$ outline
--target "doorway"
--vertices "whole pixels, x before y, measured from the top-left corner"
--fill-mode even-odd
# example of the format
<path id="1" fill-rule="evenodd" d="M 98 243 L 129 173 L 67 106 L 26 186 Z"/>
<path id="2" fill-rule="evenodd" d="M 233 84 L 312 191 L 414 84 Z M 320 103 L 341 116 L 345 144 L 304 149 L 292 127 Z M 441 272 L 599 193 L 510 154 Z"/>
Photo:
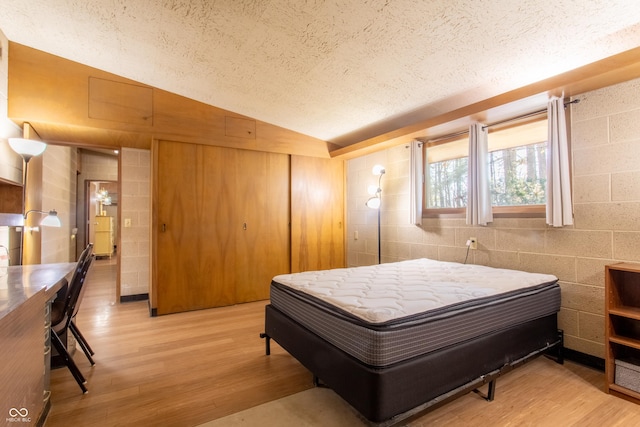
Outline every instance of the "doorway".
<path id="1" fill-rule="evenodd" d="M 117 234 L 118 216 L 118 181 L 90 180 L 85 180 L 85 210 L 87 219 L 86 223 L 84 248 L 90 242 L 94 244 L 94 253 L 98 259 L 108 258 L 111 259 L 117 252 L 117 242 L 116 238 Z"/>
<path id="2" fill-rule="evenodd" d="M 105 240 L 107 249 L 100 249 L 101 252 L 97 254 L 94 265 L 109 264 L 115 271 L 119 271 L 121 247 L 119 242 L 120 234 L 118 229 L 120 210 L 120 184 L 119 180 L 120 160 L 120 153 L 114 150 L 94 148 L 78 148 L 77 200 L 76 205 L 77 229 L 76 259 L 88 243 L 94 243 L 94 253 L 96 253 L 95 229 L 97 221 L 110 221 L 113 225 L 109 231 L 112 237 Z M 115 274 L 117 279 L 113 282 L 109 298 L 111 303 L 116 303 L 120 297 L 120 291 L 119 274 Z"/>

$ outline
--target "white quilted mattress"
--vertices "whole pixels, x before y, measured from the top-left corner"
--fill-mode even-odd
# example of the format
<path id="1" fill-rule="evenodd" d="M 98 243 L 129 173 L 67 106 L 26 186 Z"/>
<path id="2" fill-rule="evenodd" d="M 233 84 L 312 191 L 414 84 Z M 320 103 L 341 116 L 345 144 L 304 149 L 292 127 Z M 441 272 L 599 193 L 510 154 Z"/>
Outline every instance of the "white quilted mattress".
<path id="1" fill-rule="evenodd" d="M 508 294 L 527 288 L 547 283 L 555 283 L 558 279 L 553 275 L 533 273 L 468 264 L 463 264 L 422 259 L 362 267 L 315 271 L 281 275 L 274 277 L 273 281 L 287 286 L 297 291 L 310 295 L 334 306 L 341 310 L 370 324 L 383 324 L 428 311 L 436 312 L 440 309 L 463 305 L 476 299 Z"/>

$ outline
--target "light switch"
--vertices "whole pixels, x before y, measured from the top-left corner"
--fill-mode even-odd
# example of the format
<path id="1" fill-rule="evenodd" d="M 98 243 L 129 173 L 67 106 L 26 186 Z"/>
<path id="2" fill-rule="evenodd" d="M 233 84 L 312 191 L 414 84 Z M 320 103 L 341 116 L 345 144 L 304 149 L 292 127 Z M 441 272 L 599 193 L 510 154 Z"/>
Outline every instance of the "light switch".
<path id="1" fill-rule="evenodd" d="M 124 227 L 129 228 L 127 227 L 131 227 L 131 219 L 129 218 L 125 218 L 124 221 Z"/>

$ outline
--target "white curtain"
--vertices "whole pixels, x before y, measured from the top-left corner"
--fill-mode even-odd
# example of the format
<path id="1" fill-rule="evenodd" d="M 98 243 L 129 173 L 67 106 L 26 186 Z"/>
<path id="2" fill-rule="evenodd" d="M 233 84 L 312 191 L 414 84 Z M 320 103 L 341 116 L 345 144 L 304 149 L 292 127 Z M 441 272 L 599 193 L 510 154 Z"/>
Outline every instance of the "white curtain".
<path id="1" fill-rule="evenodd" d="M 410 223 L 418 226 L 422 224 L 423 189 L 424 176 L 423 171 L 423 164 L 422 143 L 418 141 L 413 141 L 410 146 L 410 198 Z"/>
<path id="2" fill-rule="evenodd" d="M 563 100 L 557 97 L 553 97 L 549 100 L 547 109 L 548 119 L 547 181 L 546 188 L 547 203 L 546 208 L 546 223 L 554 227 L 560 227 L 573 224 L 569 163 L 569 153 Z"/>
<path id="3" fill-rule="evenodd" d="M 481 124 L 477 123 L 471 125 L 469 131 L 469 143 L 467 205 L 467 218 L 466 223 L 470 225 L 486 225 L 493 220 L 489 182 L 488 161 L 488 130 Z"/>

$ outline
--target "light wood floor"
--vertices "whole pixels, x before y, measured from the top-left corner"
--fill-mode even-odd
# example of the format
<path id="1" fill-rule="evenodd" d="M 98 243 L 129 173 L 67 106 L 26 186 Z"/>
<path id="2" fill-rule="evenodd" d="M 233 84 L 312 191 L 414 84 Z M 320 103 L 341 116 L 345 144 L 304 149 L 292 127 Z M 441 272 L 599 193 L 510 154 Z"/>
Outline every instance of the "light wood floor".
<path id="1" fill-rule="evenodd" d="M 272 341 L 272 356 L 264 356 L 264 341 L 258 337 L 263 330 L 264 302 L 150 318 L 146 301 L 116 304 L 114 287 L 115 265 L 109 261 L 97 261 L 92 265 L 77 323 L 95 351 L 96 366 L 91 367 L 79 348 L 74 358 L 87 378 L 89 393 L 84 396 L 66 368 L 55 369 L 51 374 L 52 408 L 45 426 L 125 426 L 130 425 L 195 426 L 311 387 L 311 374 Z M 604 373 L 569 362 L 562 366 L 544 358 L 538 358 L 498 379 L 496 399 L 489 404 L 472 393 L 411 421 L 411 427 L 442 425 L 515 426 L 526 425 L 625 426 L 640 425 L 640 406 L 610 396 L 603 392 Z"/>
<path id="2" fill-rule="evenodd" d="M 312 377 L 301 365 L 276 345 L 270 357 L 265 356 L 263 340 L 258 337 L 263 330 L 265 302 L 154 317 L 149 317 L 148 301 L 115 304 L 115 266 L 107 261 L 97 261 L 92 265 L 87 278 L 87 287 L 77 318 L 77 325 L 95 352 L 95 366 L 91 368 L 80 348 L 76 351 L 74 359 L 87 379 L 88 394 L 84 395 L 66 367 L 53 370 L 51 375 L 52 407 L 45 426 L 114 426 L 133 425 L 192 426 L 312 387 Z"/>

